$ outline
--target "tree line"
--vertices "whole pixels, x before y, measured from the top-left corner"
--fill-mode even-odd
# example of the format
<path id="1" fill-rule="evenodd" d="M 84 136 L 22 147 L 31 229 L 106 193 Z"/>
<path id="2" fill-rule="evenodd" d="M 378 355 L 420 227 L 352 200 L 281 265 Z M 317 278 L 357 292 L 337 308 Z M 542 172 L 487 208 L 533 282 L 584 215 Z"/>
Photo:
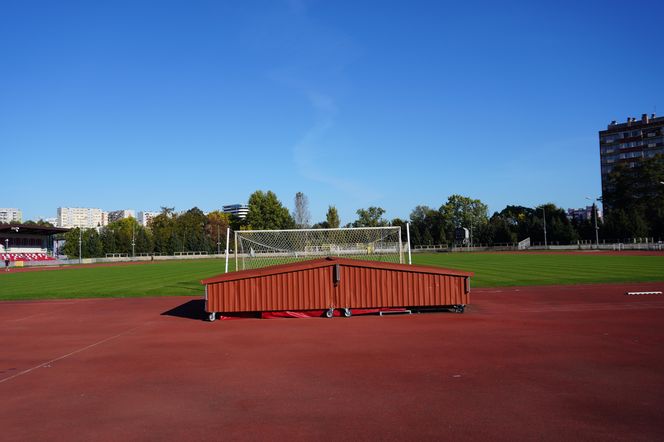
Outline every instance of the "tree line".
<path id="1" fill-rule="evenodd" d="M 293 213 L 285 207 L 274 192 L 258 190 L 251 195 L 248 202 L 249 210 L 245 220 L 216 210 L 207 214 L 196 207 L 178 214 L 172 207 L 162 207 L 161 213 L 153 218 L 149 226 L 142 226 L 133 218 L 122 219 L 100 229 L 73 229 L 65 235 L 66 244 L 61 252 L 69 256 L 78 256 L 78 242 L 80 237 L 83 257 L 97 257 L 112 253 L 132 254 L 132 245 L 136 255 L 154 253 L 171 255 L 177 252 L 224 252 L 226 229 L 240 230 L 244 229 L 263 230 L 309 228 L 334 228 L 342 226 L 336 206 L 329 206 L 324 220 L 312 223 L 306 194 L 299 192 L 295 195 Z M 546 224 L 547 242 L 563 244 L 595 240 L 595 211 L 590 219 L 569 219 L 565 210 L 551 203 L 533 207 L 510 205 L 489 216 L 487 205 L 478 199 L 456 194 L 450 196 L 438 208 L 421 205 L 415 206 L 407 220 L 398 218 L 388 219 L 384 217 L 386 211 L 380 207 L 359 208 L 356 212 L 357 218 L 344 226 L 353 227 L 404 226 L 409 221 L 412 245 L 455 244 L 455 230 L 461 226 L 471 230 L 473 244 L 496 245 L 513 244 L 528 237 L 535 243 L 544 243 L 544 224 Z M 597 220 L 600 240 L 609 242 L 622 241 L 629 238 L 650 237 L 660 241 L 664 235 L 664 157 L 660 155 L 640 162 L 633 169 L 620 164 L 609 174 L 604 199 L 604 218 Z"/>
<path id="2" fill-rule="evenodd" d="M 110 254 L 155 254 L 172 255 L 176 252 L 204 252 L 213 253 L 224 250 L 226 241 L 226 230 L 231 224 L 231 219 L 228 214 L 216 210 L 207 214 L 196 207 L 179 214 L 171 207 L 162 207 L 160 214 L 152 219 L 148 226 L 142 226 L 133 218 L 124 218 L 99 229 L 83 229 L 75 228 L 64 234 L 65 244 L 60 253 L 76 258 L 79 254 L 79 239 L 81 243 L 81 254 L 83 258 L 104 256 Z"/>

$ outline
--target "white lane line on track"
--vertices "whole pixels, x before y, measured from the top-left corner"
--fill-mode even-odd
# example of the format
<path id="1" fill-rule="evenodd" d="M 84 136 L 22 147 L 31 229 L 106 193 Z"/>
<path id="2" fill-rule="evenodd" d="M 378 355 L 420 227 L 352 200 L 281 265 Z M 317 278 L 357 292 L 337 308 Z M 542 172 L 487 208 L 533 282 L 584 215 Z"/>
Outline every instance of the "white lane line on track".
<path id="1" fill-rule="evenodd" d="M 22 371 L 6 378 L 0 379 L 0 384 L 2 383 L 31 372 L 37 369 L 51 364 L 87 350 L 122 336 L 132 332 L 147 324 L 143 324 L 143 325 L 135 327 L 131 329 L 115 335 L 104 339 L 61 356 L 45 362 L 31 368 Z"/>
<path id="2" fill-rule="evenodd" d="M 7 322 L 18 322 L 36 317 L 42 316 L 45 315 L 50 315 L 65 308 L 65 306 L 61 307 L 63 308 L 55 309 L 51 309 L 47 311 L 39 313 L 37 313 L 23 317 L 15 319 L 11 319 Z"/>

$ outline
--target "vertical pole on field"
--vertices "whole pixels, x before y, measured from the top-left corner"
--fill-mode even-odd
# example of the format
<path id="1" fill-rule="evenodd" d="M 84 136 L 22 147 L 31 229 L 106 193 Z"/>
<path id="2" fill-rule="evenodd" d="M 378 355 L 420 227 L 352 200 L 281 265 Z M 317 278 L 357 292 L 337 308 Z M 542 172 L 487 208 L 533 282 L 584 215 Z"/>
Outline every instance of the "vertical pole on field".
<path id="1" fill-rule="evenodd" d="M 404 260 L 403 253 L 403 246 L 401 232 L 401 226 L 399 226 L 398 242 L 399 246 L 399 263 L 402 264 L 403 264 Z"/>
<path id="2" fill-rule="evenodd" d="M 220 233 L 219 224 L 217 224 L 217 255 L 221 254 L 220 253 Z"/>
<path id="3" fill-rule="evenodd" d="M 411 265 L 412 263 L 411 251 L 410 236 L 410 227 L 409 229 L 410 223 L 406 223 L 407 240 L 408 258 L 408 264 Z"/>
<path id="4" fill-rule="evenodd" d="M 229 257 L 229 251 L 230 231 L 230 227 L 227 228 L 226 236 L 225 263 L 225 273 L 228 273 Z"/>
<path id="5" fill-rule="evenodd" d="M 79 264 L 83 263 L 82 262 L 82 227 L 79 227 L 79 239 L 78 243 L 79 247 Z"/>

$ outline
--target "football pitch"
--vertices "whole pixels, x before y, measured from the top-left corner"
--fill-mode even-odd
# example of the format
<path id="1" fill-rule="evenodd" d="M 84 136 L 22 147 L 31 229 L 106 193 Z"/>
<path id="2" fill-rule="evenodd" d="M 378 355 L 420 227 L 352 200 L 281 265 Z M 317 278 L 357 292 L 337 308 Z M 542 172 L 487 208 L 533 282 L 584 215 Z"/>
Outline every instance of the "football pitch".
<path id="1" fill-rule="evenodd" d="M 199 280 L 223 273 L 225 261 L 217 259 L 141 263 L 121 265 L 105 265 L 65 268 L 54 270 L 0 273 L 0 300 L 14 300 L 104 297 L 187 296 L 202 296 L 205 291 Z M 472 287 L 521 286 L 664 281 L 664 255 L 652 256 L 588 253 L 567 254 L 563 253 L 538 254 L 532 253 L 447 253 L 443 254 L 413 254 L 413 263 L 475 272 L 472 282 Z"/>

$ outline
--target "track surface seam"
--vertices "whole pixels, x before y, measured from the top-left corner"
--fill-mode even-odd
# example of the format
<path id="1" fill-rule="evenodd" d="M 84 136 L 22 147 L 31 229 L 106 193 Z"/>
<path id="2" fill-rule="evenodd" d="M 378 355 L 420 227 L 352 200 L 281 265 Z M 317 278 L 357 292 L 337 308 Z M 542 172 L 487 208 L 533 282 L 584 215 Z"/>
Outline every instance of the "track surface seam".
<path id="1" fill-rule="evenodd" d="M 31 368 L 22 371 L 6 378 L 0 379 L 0 384 L 31 372 L 39 368 L 44 367 L 69 357 L 100 345 L 130 333 L 148 324 L 143 324 L 115 335 L 103 339 L 99 341 L 53 359 L 39 364 Z"/>

